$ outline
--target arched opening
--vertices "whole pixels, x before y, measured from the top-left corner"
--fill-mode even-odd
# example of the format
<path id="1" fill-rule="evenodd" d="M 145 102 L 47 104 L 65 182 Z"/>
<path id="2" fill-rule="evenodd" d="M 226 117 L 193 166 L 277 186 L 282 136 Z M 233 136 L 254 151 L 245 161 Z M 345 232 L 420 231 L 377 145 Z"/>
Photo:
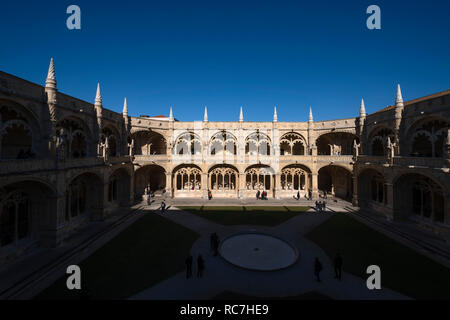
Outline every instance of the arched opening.
<path id="1" fill-rule="evenodd" d="M 353 193 L 352 176 L 350 171 L 340 166 L 328 165 L 320 169 L 318 173 L 318 187 L 322 194 L 327 196 L 337 197 L 349 201 L 351 201 Z"/>
<path id="2" fill-rule="evenodd" d="M 280 180 L 280 184 L 281 190 L 278 191 L 278 196 L 285 198 L 297 197 L 298 193 L 302 197 L 308 196 L 308 191 L 311 185 L 311 181 L 310 170 L 306 166 L 300 165 L 295 164 L 284 167 L 281 171 Z"/>
<path id="3" fill-rule="evenodd" d="M 334 133 L 329 133 L 321 135 L 316 141 L 318 155 L 353 155 L 353 144 L 355 139 L 359 143 L 359 138 L 352 133 L 340 132 L 336 132 Z"/>
<path id="4" fill-rule="evenodd" d="M 209 170 L 208 177 L 208 188 L 212 193 L 214 197 L 237 197 L 239 176 L 238 171 L 235 167 L 228 165 L 218 165 L 213 167 Z"/>
<path id="5" fill-rule="evenodd" d="M 369 138 L 370 149 L 370 155 L 375 156 L 386 156 L 387 154 L 387 144 L 388 136 L 393 144 L 394 142 L 394 134 L 392 130 L 388 128 L 382 127 L 378 127 L 380 128 L 373 130 Z"/>
<path id="6" fill-rule="evenodd" d="M 160 134 L 156 132 L 152 131 L 138 131 L 132 135 L 134 142 L 134 155 L 161 155 L 167 153 L 167 146 L 165 138 Z"/>
<path id="7" fill-rule="evenodd" d="M 270 155 L 271 153 L 271 141 L 269 137 L 265 134 L 258 131 L 247 136 L 246 140 L 246 144 L 245 151 L 246 155 L 255 156 L 261 155 L 262 156 Z"/>
<path id="8" fill-rule="evenodd" d="M 202 195 L 201 191 L 202 185 L 202 181 L 201 177 L 202 173 L 201 169 L 194 165 L 184 164 L 175 168 L 173 172 L 173 178 L 174 196 L 183 197 L 201 197 Z"/>
<path id="9" fill-rule="evenodd" d="M 22 181 L 0 188 L 0 248 L 10 247 L 13 254 L 15 249 L 31 246 L 35 242 L 45 246 L 50 245 L 49 239 L 45 238 L 49 234 L 43 232 L 46 230 L 55 230 L 55 223 L 54 219 L 56 207 L 55 194 L 48 186 L 42 183 L 34 181 Z"/>
<path id="10" fill-rule="evenodd" d="M 414 124 L 408 133 L 409 141 L 409 155 L 415 157 L 442 157 L 444 153 L 444 144 L 447 137 L 449 126 L 447 121 L 435 119 L 423 119 Z"/>
<path id="11" fill-rule="evenodd" d="M 445 223 L 445 207 L 444 196 L 442 188 L 432 179 L 423 175 L 410 173 L 411 174 L 405 174 L 396 180 L 393 187 L 394 189 L 394 214 L 396 218 L 412 218 L 414 219 L 432 223 L 436 222 L 441 223 Z"/>
<path id="12" fill-rule="evenodd" d="M 175 142 L 173 150 L 173 154 L 178 156 L 189 155 L 201 155 L 202 150 L 202 146 L 200 137 L 192 132 L 185 132 L 178 137 Z"/>
<path id="13" fill-rule="evenodd" d="M 210 141 L 210 156 L 221 156 L 225 158 L 228 156 L 234 157 L 237 153 L 237 141 L 235 136 L 225 130 L 223 130 L 215 134 L 214 134 Z"/>
<path id="14" fill-rule="evenodd" d="M 85 158 L 88 154 L 88 147 L 89 135 L 88 130 L 82 122 L 81 120 L 74 118 L 67 118 L 58 122 L 56 128 L 56 133 L 58 140 L 58 147 L 64 148 L 64 153 L 65 157 L 72 158 Z"/>
<path id="15" fill-rule="evenodd" d="M 103 154 L 109 157 L 115 157 L 120 156 L 120 140 L 118 131 L 115 128 L 108 126 L 102 130 L 101 141 L 102 154 Z"/>
<path id="16" fill-rule="evenodd" d="M 368 207 L 374 209 L 378 211 L 383 212 L 384 206 L 388 204 L 387 195 L 387 190 L 386 181 L 383 175 L 379 172 L 373 169 L 366 169 L 358 175 L 358 202 L 361 207 Z"/>
<path id="17" fill-rule="evenodd" d="M 108 202 L 117 204 L 120 206 L 125 206 L 129 205 L 130 201 L 130 175 L 126 169 L 120 168 L 122 169 L 118 169 L 110 176 L 108 188 Z"/>
<path id="18" fill-rule="evenodd" d="M 275 172 L 270 166 L 257 164 L 249 167 L 245 170 L 245 193 L 246 197 L 251 197 L 255 196 L 255 192 L 260 191 L 267 191 L 268 197 L 272 197 L 274 189 L 275 183 Z"/>
<path id="19" fill-rule="evenodd" d="M 39 137 L 39 127 L 37 122 L 33 116 L 22 106 L 10 101 L 0 100 L 0 155 L 1 159 L 20 159 L 35 158 L 38 149 L 39 149 L 36 142 Z"/>
<path id="20" fill-rule="evenodd" d="M 151 193 L 157 196 L 161 195 L 165 193 L 166 183 L 166 176 L 164 168 L 160 166 L 156 165 L 146 165 L 136 170 L 135 175 L 135 199 L 142 200 L 143 195 Z"/>
<path id="21" fill-rule="evenodd" d="M 103 215 L 103 203 L 104 193 L 102 180 L 96 175 L 92 173 L 85 173 L 75 177 L 69 184 L 66 193 L 66 208 L 65 219 L 74 226 L 78 225 L 86 221 L 100 219 Z"/>
<path id="22" fill-rule="evenodd" d="M 280 155 L 306 155 L 306 142 L 303 136 L 295 132 L 290 132 L 283 135 L 280 140 Z"/>

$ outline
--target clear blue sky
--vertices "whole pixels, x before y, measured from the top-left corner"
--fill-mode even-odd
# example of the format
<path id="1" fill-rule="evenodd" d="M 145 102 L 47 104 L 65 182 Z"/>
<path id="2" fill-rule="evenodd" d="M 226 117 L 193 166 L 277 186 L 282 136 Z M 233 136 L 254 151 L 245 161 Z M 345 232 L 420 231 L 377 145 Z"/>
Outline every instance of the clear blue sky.
<path id="1" fill-rule="evenodd" d="M 315 121 L 358 116 L 360 99 L 364 96 L 367 111 L 371 113 L 394 102 L 396 83 L 402 84 L 404 100 L 408 100 L 450 88 L 450 1 L 377 0 L 373 1 L 234 1 L 133 1 L 25 1 L 2 1 L 0 13 L 1 38 L 0 43 L 0 70 L 44 85 L 50 57 L 55 59 L 58 88 L 62 92 L 93 103 L 97 81 L 101 82 L 104 107 L 121 112 L 124 97 L 127 97 L 130 116 L 168 114 L 169 105 L 174 105 L 174 116 L 182 121 L 203 120 L 204 105 L 208 105 L 209 121 L 234 121 L 238 119 L 240 105 L 244 105 L 244 119 L 250 121 L 272 121 L 273 106 L 277 105 L 279 121 L 307 121 L 308 105 L 312 105 Z M 73 31 L 66 29 L 66 8 L 73 3 L 81 6 L 82 30 Z M 381 7 L 382 30 L 369 31 L 366 27 L 366 9 L 371 3 Z"/>

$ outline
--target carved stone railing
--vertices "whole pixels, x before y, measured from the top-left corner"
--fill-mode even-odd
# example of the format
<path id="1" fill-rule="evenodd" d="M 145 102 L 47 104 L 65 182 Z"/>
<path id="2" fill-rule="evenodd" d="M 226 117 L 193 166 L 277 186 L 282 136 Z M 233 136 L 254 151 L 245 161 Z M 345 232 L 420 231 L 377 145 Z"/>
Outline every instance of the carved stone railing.
<path id="1" fill-rule="evenodd" d="M 393 164 L 396 165 L 409 167 L 413 167 L 434 168 L 444 168 L 445 159 L 443 158 L 421 157 L 394 157 L 394 159 Z"/>
<path id="2" fill-rule="evenodd" d="M 343 163 L 348 163 L 353 162 L 353 156 L 351 155 L 321 155 L 317 156 L 317 161 L 320 162 L 330 162 Z"/>
<path id="3" fill-rule="evenodd" d="M 24 172 L 29 172 L 49 170 L 55 169 L 55 161 L 52 159 L 14 159 L 10 160 L 0 160 L 0 175 L 5 175 Z"/>
<path id="4" fill-rule="evenodd" d="M 394 166 L 398 166 L 414 168 L 445 168 L 445 158 L 420 157 L 394 157 L 392 163 Z M 390 165 L 390 161 L 387 157 L 383 156 L 369 156 L 363 155 L 358 157 L 358 163 L 365 164 L 385 165 Z"/>

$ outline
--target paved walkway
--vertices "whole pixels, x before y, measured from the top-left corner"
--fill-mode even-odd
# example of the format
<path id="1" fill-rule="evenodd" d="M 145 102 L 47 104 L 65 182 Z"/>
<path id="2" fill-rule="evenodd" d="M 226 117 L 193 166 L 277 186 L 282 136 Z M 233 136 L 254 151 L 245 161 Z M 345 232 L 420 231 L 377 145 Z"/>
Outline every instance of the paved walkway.
<path id="1" fill-rule="evenodd" d="M 179 273 L 168 279 L 131 297 L 137 300 L 150 299 L 163 300 L 194 299 L 210 299 L 224 291 L 230 291 L 250 296 L 265 297 L 282 297 L 293 296 L 312 291 L 318 292 L 335 299 L 409 299 L 405 296 L 386 288 L 379 290 L 368 290 L 366 286 L 366 280 L 343 272 L 341 281 L 335 279 L 331 261 L 322 249 L 304 237 L 306 233 L 332 216 L 331 212 L 316 214 L 312 208 L 306 213 L 294 217 L 275 227 L 255 226 L 224 226 L 180 210 L 173 206 L 164 216 L 174 222 L 182 225 L 199 233 L 201 237 L 194 243 L 191 252 L 195 260 L 199 253 L 205 258 L 205 270 L 204 277 L 199 279 L 195 277 L 187 280 L 184 272 Z M 257 231 L 272 234 L 288 241 L 298 249 L 300 257 L 295 264 L 284 270 L 266 272 L 246 270 L 230 264 L 219 256 L 214 257 L 210 249 L 210 234 L 215 231 L 221 239 L 231 234 L 243 231 Z M 316 282 L 313 273 L 313 261 L 316 256 L 322 261 L 324 268 L 321 274 L 322 283 Z M 254 205 L 253 201 L 262 205 L 277 205 L 277 201 L 256 201 L 225 200 L 226 205 Z M 281 202 L 287 206 L 295 204 L 304 205 L 310 205 L 314 202 L 304 200 L 298 201 L 285 201 Z M 337 203 L 331 203 L 327 207 L 335 211 L 342 211 L 342 207 Z M 218 205 L 222 200 L 216 199 L 213 201 L 204 201 L 209 205 Z M 189 205 L 189 201 L 176 201 L 181 204 Z M 161 201 L 156 200 L 152 207 L 157 207 Z M 203 205 L 197 201 L 191 205 Z M 196 261 L 193 269 L 195 274 L 196 266 Z"/>

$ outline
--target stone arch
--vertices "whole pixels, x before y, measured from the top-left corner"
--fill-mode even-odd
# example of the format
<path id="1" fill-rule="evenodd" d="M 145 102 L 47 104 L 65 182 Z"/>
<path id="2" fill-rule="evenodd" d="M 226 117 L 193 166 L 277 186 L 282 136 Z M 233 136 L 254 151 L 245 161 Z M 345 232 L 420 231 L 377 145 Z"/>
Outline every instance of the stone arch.
<path id="1" fill-rule="evenodd" d="M 449 210 L 446 207 L 444 190 L 438 182 L 430 177 L 419 173 L 411 173 L 400 174 L 394 181 L 393 187 L 394 193 L 394 217 L 398 219 L 406 219 L 411 218 L 428 223 L 450 223 L 446 218 L 446 212 Z"/>
<path id="2" fill-rule="evenodd" d="M 348 132 L 329 132 L 321 135 L 316 139 L 316 143 L 318 155 L 353 155 L 353 145 L 354 141 L 359 142 L 359 138 L 355 134 Z"/>
<path id="3" fill-rule="evenodd" d="M 52 225 L 56 216 L 56 195 L 53 189 L 45 183 L 43 183 L 33 180 L 26 179 L 8 184 L 0 188 L 0 248 L 11 246 L 18 247 L 27 247 L 37 243 L 44 246 L 50 246 L 52 241 L 48 237 L 46 230 L 52 229 Z"/>
<path id="4" fill-rule="evenodd" d="M 181 164 L 173 169 L 173 182 L 174 196 L 185 197 L 202 197 L 202 170 L 197 165 L 191 164 Z"/>
<path id="5" fill-rule="evenodd" d="M 71 223 L 78 225 L 86 221 L 100 219 L 103 215 L 103 210 L 104 190 L 102 178 L 98 174 L 91 172 L 84 172 L 72 178 L 70 182 L 68 183 L 66 191 L 66 201 L 65 220 Z"/>
<path id="6" fill-rule="evenodd" d="M 280 139 L 280 155 L 307 155 L 307 146 L 306 139 L 300 134 L 296 132 L 292 131 L 293 132 L 284 133 Z"/>
<path id="7" fill-rule="evenodd" d="M 202 141 L 200 137 L 192 131 L 187 131 L 180 134 L 175 140 L 174 146 L 172 151 L 174 155 L 200 155 L 202 151 Z"/>
<path id="8" fill-rule="evenodd" d="M 239 172 L 237 168 L 231 165 L 225 164 L 219 164 L 211 167 L 208 171 L 208 188 L 212 193 L 214 197 L 232 197 L 237 196 L 239 187 Z"/>
<path id="9" fill-rule="evenodd" d="M 100 136 L 100 142 L 103 148 L 106 148 L 106 152 L 107 156 L 112 157 L 120 156 L 121 144 L 121 138 L 119 132 L 115 126 L 111 125 L 106 125 L 102 130 L 102 132 Z"/>
<path id="10" fill-rule="evenodd" d="M 94 153 L 93 150 L 89 150 L 89 146 L 93 144 L 93 137 L 91 132 L 89 128 L 80 118 L 73 116 L 69 116 L 57 122 L 56 127 L 56 133 L 57 137 L 61 137 L 64 144 L 65 156 L 69 158 L 83 158 L 89 155 Z"/>
<path id="11" fill-rule="evenodd" d="M 163 135 L 157 132 L 150 130 L 140 130 L 132 134 L 132 138 L 134 141 L 134 155 L 158 155 L 167 154 L 167 144 L 166 140 Z"/>
<path id="12" fill-rule="evenodd" d="M 39 143 L 41 136 L 41 132 L 39 122 L 34 114 L 25 107 L 19 104 L 9 100 L 0 100 L 0 157 L 4 159 L 32 158 L 40 154 L 40 147 Z"/>
<path id="13" fill-rule="evenodd" d="M 319 169 L 318 174 L 318 186 L 319 190 L 325 194 L 329 195 L 350 201 L 353 195 L 353 189 L 352 172 L 346 168 L 342 166 L 334 165 L 326 165 Z"/>
<path id="14" fill-rule="evenodd" d="M 381 126 L 381 125 L 371 130 L 368 141 L 369 145 L 369 149 L 370 155 L 375 156 L 386 156 L 387 145 L 387 141 L 388 137 L 390 138 L 392 143 L 394 143 L 394 134 L 393 130 L 386 126 Z"/>
<path id="15" fill-rule="evenodd" d="M 139 200 L 143 200 L 143 195 L 150 193 L 157 195 L 161 195 L 165 193 L 166 185 L 166 170 L 162 166 L 155 164 L 149 164 L 141 167 L 135 171 L 135 198 Z"/>
<path id="16" fill-rule="evenodd" d="M 288 198 L 297 197 L 298 193 L 301 197 L 307 196 L 311 185 L 311 170 L 307 166 L 299 164 L 292 164 L 288 165 L 281 169 L 279 180 L 280 190 L 278 190 L 278 196 Z"/>
<path id="17" fill-rule="evenodd" d="M 246 168 L 244 173 L 245 175 L 245 190 L 260 191 L 267 191 L 274 190 L 275 182 L 275 170 L 268 165 L 259 164 L 255 164 Z"/>
<path id="18" fill-rule="evenodd" d="M 131 179 L 130 174 L 128 170 L 124 168 L 119 168 L 114 171 L 109 177 L 108 188 L 108 202 L 117 204 L 120 206 L 124 206 L 129 205 L 130 201 L 130 187 Z"/>
<path id="19" fill-rule="evenodd" d="M 379 212 L 385 213 L 383 208 L 388 204 L 387 193 L 387 181 L 383 173 L 373 168 L 365 168 L 359 171 L 357 179 L 358 193 L 358 202 L 360 207 L 366 207 L 371 208 Z"/>
<path id="20" fill-rule="evenodd" d="M 231 133 L 225 130 L 221 130 L 223 131 L 216 132 L 211 138 L 209 142 L 209 155 L 213 156 L 222 154 L 223 155 L 233 155 L 231 156 L 237 155 L 237 138 Z"/>
<path id="21" fill-rule="evenodd" d="M 271 149 L 272 145 L 270 137 L 266 134 L 261 132 L 259 130 L 252 133 L 247 136 L 245 140 L 245 154 L 252 155 L 271 155 Z"/>
<path id="22" fill-rule="evenodd" d="M 408 155 L 418 157 L 442 157 L 444 154 L 445 141 L 450 127 L 448 120 L 438 117 L 427 117 L 417 121 L 408 128 L 406 138 Z"/>

